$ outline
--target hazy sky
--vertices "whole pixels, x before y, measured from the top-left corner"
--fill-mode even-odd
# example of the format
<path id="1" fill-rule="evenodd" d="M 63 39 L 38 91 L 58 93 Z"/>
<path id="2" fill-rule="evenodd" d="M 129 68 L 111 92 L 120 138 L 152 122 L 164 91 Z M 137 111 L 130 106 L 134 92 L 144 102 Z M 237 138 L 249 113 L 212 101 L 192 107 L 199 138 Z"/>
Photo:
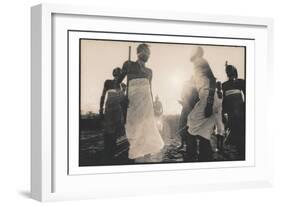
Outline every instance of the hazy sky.
<path id="1" fill-rule="evenodd" d="M 81 109 L 83 113 L 90 111 L 97 113 L 99 109 L 99 104 L 104 82 L 107 79 L 112 79 L 112 70 L 116 67 L 122 67 L 124 61 L 128 60 L 128 48 L 132 45 L 131 60 L 136 61 L 136 48 L 139 43 L 114 41 L 88 40 L 81 40 Z M 151 56 L 147 63 L 147 67 L 153 70 L 152 89 L 154 96 L 158 95 L 162 103 L 165 114 L 171 114 L 180 113 L 181 107 L 177 100 L 179 100 L 182 89 L 183 83 L 191 77 L 193 66 L 189 59 L 191 51 L 194 45 L 175 44 L 149 43 L 151 51 Z M 225 61 L 236 66 L 239 78 L 244 78 L 244 47 L 209 46 L 202 45 L 204 52 L 204 58 L 208 61 L 217 80 L 223 81 L 227 80 L 225 72 Z"/>

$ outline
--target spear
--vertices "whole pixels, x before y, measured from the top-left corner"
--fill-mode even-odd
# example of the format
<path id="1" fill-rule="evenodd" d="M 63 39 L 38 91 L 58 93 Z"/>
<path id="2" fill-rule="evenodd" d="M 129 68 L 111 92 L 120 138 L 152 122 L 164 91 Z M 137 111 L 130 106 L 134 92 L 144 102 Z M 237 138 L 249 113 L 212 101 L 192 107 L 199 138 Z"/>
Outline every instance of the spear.
<path id="1" fill-rule="evenodd" d="M 131 46 L 129 46 L 129 51 L 128 60 L 131 61 Z"/>

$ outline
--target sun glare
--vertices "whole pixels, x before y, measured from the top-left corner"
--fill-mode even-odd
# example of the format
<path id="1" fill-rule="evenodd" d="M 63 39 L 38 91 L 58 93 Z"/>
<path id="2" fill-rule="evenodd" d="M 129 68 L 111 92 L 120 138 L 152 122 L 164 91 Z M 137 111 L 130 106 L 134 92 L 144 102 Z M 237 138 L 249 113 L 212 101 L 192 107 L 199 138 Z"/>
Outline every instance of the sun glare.
<path id="1" fill-rule="evenodd" d="M 183 75 L 178 74 L 174 74 L 176 75 L 171 76 L 170 82 L 171 84 L 171 88 L 172 86 L 173 91 L 181 91 L 182 89 L 183 84 L 185 80 Z"/>

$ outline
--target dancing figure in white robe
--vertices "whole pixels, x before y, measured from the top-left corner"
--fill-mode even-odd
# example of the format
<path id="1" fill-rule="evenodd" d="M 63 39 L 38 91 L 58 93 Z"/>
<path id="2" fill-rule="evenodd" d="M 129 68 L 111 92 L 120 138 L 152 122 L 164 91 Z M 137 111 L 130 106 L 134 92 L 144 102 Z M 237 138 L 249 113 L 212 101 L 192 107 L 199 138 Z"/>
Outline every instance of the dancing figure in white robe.
<path id="1" fill-rule="evenodd" d="M 141 158 L 147 155 L 159 153 L 163 147 L 164 143 L 157 127 L 157 124 L 154 116 L 153 103 L 151 88 L 152 74 L 152 70 L 145 67 L 145 63 L 148 59 L 150 54 L 149 48 L 147 44 L 140 44 L 137 49 L 138 60 L 136 62 L 128 61 L 124 63 L 120 80 L 121 82 L 126 75 L 127 77 L 128 92 L 127 90 L 128 98 L 128 104 L 125 128 L 129 144 L 129 158 L 134 159 Z"/>
<path id="2" fill-rule="evenodd" d="M 206 70 L 210 69 L 208 62 L 205 59 L 201 58 L 194 61 L 194 77 L 195 87 L 198 92 L 199 100 L 195 105 L 188 117 L 188 132 L 194 136 L 198 135 L 206 139 L 210 140 L 212 134 L 214 130 L 214 127 L 216 123 L 216 116 L 220 114 L 221 105 L 219 101 L 218 97 L 216 93 L 214 93 L 213 100 L 212 114 L 206 118 L 205 111 L 205 107 L 206 109 L 209 93 L 212 88 L 210 88 L 210 81 L 206 74 Z"/>
<path id="3" fill-rule="evenodd" d="M 208 161 L 212 159 L 212 151 L 210 143 L 210 139 L 213 132 L 216 121 L 216 117 L 219 113 L 219 103 L 217 94 L 215 93 L 216 85 L 216 80 L 208 63 L 203 57 L 204 52 L 202 47 L 196 47 L 192 54 L 190 59 L 194 65 L 193 73 L 193 77 L 194 86 L 198 94 L 199 100 L 195 105 L 189 114 L 187 122 L 189 137 L 189 156 L 192 162 L 196 157 L 196 139 L 199 140 L 199 154 L 198 161 Z"/>

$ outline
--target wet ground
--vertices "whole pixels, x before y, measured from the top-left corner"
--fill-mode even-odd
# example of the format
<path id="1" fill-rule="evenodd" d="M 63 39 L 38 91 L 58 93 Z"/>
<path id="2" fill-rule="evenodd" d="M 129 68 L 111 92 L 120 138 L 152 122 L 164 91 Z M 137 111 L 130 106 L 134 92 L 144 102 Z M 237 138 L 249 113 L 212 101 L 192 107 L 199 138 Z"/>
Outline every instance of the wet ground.
<path id="1" fill-rule="evenodd" d="M 102 130 L 90 131 L 92 130 L 85 131 L 81 131 L 80 136 L 79 149 L 80 147 L 79 156 L 79 165 L 82 166 L 109 165 L 122 165 L 142 163 L 168 163 L 183 162 L 187 162 L 188 157 L 186 155 L 186 148 L 178 149 L 181 143 L 179 135 L 176 134 L 176 129 L 171 122 L 167 121 L 163 121 L 163 128 L 161 132 L 162 137 L 165 143 L 165 145 L 161 152 L 155 155 L 146 156 L 135 161 L 128 159 L 128 151 L 129 145 L 127 139 L 125 135 L 117 138 L 115 151 L 113 156 L 109 161 L 107 155 L 104 150 L 104 138 Z M 214 136 L 211 140 L 212 149 L 214 153 L 211 161 L 226 161 L 237 160 L 238 155 L 235 147 L 229 146 L 224 146 L 225 149 L 224 154 L 217 152 L 216 145 L 216 139 Z"/>

